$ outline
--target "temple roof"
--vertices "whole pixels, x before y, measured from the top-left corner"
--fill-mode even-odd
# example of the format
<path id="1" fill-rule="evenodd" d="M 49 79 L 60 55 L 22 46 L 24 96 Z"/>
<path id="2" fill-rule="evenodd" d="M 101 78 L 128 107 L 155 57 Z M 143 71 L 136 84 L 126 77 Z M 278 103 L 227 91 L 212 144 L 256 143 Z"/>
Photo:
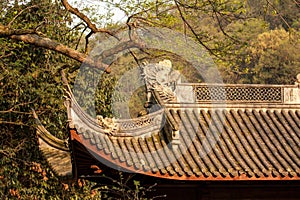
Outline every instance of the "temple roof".
<path id="1" fill-rule="evenodd" d="M 157 76 L 164 67 L 155 65 L 147 65 L 144 69 L 144 76 L 148 93 L 148 106 L 154 101 L 160 104 L 160 108 L 144 116 L 133 119 L 124 120 L 103 118 L 94 119 L 82 110 L 71 92 L 67 101 L 68 117 L 70 133 L 70 141 L 73 159 L 73 168 L 77 176 L 85 178 L 97 176 L 100 169 L 107 167 L 119 170 L 163 178 L 181 180 L 300 180 L 300 94 L 299 83 L 292 85 L 237 85 L 215 84 L 197 84 L 181 83 L 180 77 L 176 71 L 167 70 L 172 79 L 159 82 Z M 83 160 L 90 160 L 94 160 L 83 165 Z M 87 170 L 95 167 L 97 166 L 95 171 Z"/>
<path id="2" fill-rule="evenodd" d="M 102 159 L 110 162 L 110 167 L 116 168 L 120 167 L 128 171 L 140 173 L 153 176 L 176 179 L 195 179 L 204 180 L 217 179 L 221 180 L 228 179 L 299 179 L 300 173 L 299 139 L 300 133 L 300 110 L 288 109 L 267 110 L 257 109 L 231 109 L 227 110 L 219 109 L 212 110 L 208 109 L 167 109 L 168 115 L 175 123 L 180 124 L 180 131 L 174 131 L 175 136 L 170 139 L 169 134 L 173 131 L 166 127 L 159 131 L 155 130 L 149 131 L 146 135 L 134 137 L 110 136 L 96 132 L 84 125 L 79 121 L 75 122 L 76 133 L 79 137 L 79 141 L 92 152 L 98 154 Z"/>

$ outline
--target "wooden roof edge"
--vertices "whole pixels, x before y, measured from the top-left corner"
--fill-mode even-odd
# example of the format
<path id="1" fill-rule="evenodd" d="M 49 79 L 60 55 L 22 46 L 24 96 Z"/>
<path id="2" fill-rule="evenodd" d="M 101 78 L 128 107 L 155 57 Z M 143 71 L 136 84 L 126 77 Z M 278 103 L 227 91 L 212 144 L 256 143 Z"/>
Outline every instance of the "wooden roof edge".
<path id="1" fill-rule="evenodd" d="M 33 109 L 33 115 L 35 119 L 37 125 L 36 126 L 36 131 L 38 139 L 39 148 L 50 167 L 56 175 L 58 175 L 62 181 L 66 180 L 73 179 L 71 155 L 67 140 L 63 140 L 56 137 L 49 132 L 41 123 L 37 115 Z"/>
<path id="2" fill-rule="evenodd" d="M 42 139 L 45 142 L 52 147 L 58 149 L 62 151 L 69 152 L 69 149 L 67 145 L 68 142 L 65 140 L 60 139 L 51 134 L 41 123 L 37 115 L 33 109 L 33 115 L 35 119 L 37 125 L 36 128 L 38 138 Z"/>
<path id="3" fill-rule="evenodd" d="M 171 181 L 173 185 L 173 183 L 184 183 L 185 185 L 189 183 L 198 182 L 226 182 L 226 183 L 233 182 L 237 182 L 235 183 L 246 181 L 248 185 L 250 183 L 249 181 L 257 183 L 261 183 L 272 182 L 276 181 L 279 182 L 295 182 L 299 183 L 300 181 L 300 177 L 295 177 L 291 178 L 287 177 L 264 177 L 260 178 L 254 177 L 249 177 L 245 176 L 239 177 L 225 177 L 225 178 L 221 176 L 212 177 L 208 177 L 208 178 L 203 176 L 199 177 L 189 177 L 185 176 L 179 177 L 180 176 L 173 177 L 175 176 L 170 176 L 158 175 L 150 173 L 140 173 L 139 175 L 145 176 L 153 178 L 158 178 L 162 181 Z M 99 178 L 99 175 L 83 175 L 79 178 L 86 179 L 92 179 Z"/>
<path id="4" fill-rule="evenodd" d="M 39 139 L 39 148 L 41 151 L 43 155 L 53 172 L 62 180 L 69 180 L 74 178 L 73 175 L 72 165 L 71 154 L 69 151 L 64 151 L 54 147 L 50 145 L 40 138 Z"/>
<path id="5" fill-rule="evenodd" d="M 276 176 L 272 175 L 259 177 L 255 175 L 249 176 L 246 174 L 241 174 L 237 176 L 233 176 L 229 175 L 228 176 L 216 175 L 211 176 L 199 175 L 201 176 L 193 175 L 190 176 L 186 174 L 180 176 L 180 175 L 176 174 L 172 175 L 168 173 L 161 174 L 160 170 L 154 172 L 151 170 L 136 169 L 134 166 L 128 166 L 126 163 L 112 158 L 110 153 L 105 153 L 103 150 L 99 151 L 95 145 L 93 145 L 81 135 L 78 135 L 74 129 L 73 135 L 75 136 L 73 139 L 84 145 L 87 149 L 89 151 L 95 156 L 99 158 L 104 159 L 108 164 L 109 162 L 110 167 L 114 166 L 113 169 L 122 169 L 129 173 L 135 173 L 143 175 L 167 180 L 180 181 L 300 181 L 300 176 L 297 175 L 292 177 L 290 176 L 284 176 L 280 175 Z M 95 178 L 98 176 L 88 175 L 80 176 L 80 178 Z"/>

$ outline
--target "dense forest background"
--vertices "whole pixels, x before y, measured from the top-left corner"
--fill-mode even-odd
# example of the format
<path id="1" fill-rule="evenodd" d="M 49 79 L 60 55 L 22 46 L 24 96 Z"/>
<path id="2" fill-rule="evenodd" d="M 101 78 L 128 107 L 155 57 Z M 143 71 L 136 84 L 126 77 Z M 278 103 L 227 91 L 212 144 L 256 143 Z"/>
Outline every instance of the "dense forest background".
<path id="1" fill-rule="evenodd" d="M 208 51 L 216 64 L 222 76 L 223 82 L 230 83 L 294 84 L 296 73 L 300 73 L 300 2 L 296 0 L 194 0 L 156 1 L 146 0 L 100 1 L 105 3 L 94 7 L 92 1 L 89 5 L 85 1 L 47 0 L 0 0 L 0 126 L 0 198 L 8 199 L 101 199 L 101 193 L 91 190 L 94 183 L 81 180 L 74 182 L 60 180 L 47 164 L 38 148 L 34 121 L 31 108 L 35 110 L 45 127 L 59 138 L 67 138 L 66 117 L 66 111 L 63 103 L 65 93 L 60 73 L 63 69 L 67 75 L 68 81 L 72 85 L 80 67 L 93 47 L 93 41 L 100 40 L 113 36 L 121 31 L 132 30 L 138 27 L 164 27 L 175 30 L 192 38 Z M 89 65 L 104 71 L 108 72 L 100 85 L 96 100 L 98 114 L 109 116 L 111 112 L 111 91 L 114 84 L 120 74 L 127 70 L 121 63 L 130 63 L 134 65 L 135 60 L 130 53 L 116 63 L 108 64 L 107 59 L 120 50 L 112 49 L 102 54 L 96 62 Z M 120 44 L 123 49 L 134 48 L 141 48 L 139 44 L 129 41 Z M 113 15 L 117 9 L 127 17 L 121 21 L 114 21 Z M 153 53 L 151 57 L 157 59 L 161 53 Z M 152 52 L 142 52 L 148 56 Z M 193 74 L 188 75 L 193 78 Z"/>

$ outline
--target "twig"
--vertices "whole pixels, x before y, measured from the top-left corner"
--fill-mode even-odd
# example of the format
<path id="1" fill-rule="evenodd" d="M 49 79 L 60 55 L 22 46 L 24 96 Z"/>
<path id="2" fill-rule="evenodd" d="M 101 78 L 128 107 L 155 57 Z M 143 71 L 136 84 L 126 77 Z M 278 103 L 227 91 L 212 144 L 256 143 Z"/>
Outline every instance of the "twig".
<path id="1" fill-rule="evenodd" d="M 81 34 L 77 42 L 75 49 L 77 50 L 78 47 L 81 39 L 83 35 L 87 28 L 87 26 L 85 26 L 85 27 L 81 33 Z"/>
<path id="2" fill-rule="evenodd" d="M 18 17 L 25 11 L 35 7 L 38 7 L 38 5 L 33 5 L 28 7 L 27 7 L 19 12 L 8 24 L 7 26 L 10 27 L 11 25 L 16 19 Z"/>
<path id="3" fill-rule="evenodd" d="M 213 10 L 213 14 L 214 14 L 217 20 L 218 24 L 219 27 L 222 33 L 226 36 L 232 40 L 236 42 L 240 42 L 238 40 L 227 34 L 227 33 L 224 29 L 219 18 L 218 14 L 221 14 L 218 12 L 217 11 L 212 1 L 210 0 L 208 0 Z"/>
<path id="4" fill-rule="evenodd" d="M 24 122 L 20 122 L 6 121 L 0 121 L 0 124 L 8 124 L 20 126 L 24 126 L 29 127 L 29 125 L 22 123 Z"/>
<path id="5" fill-rule="evenodd" d="M 202 42 L 195 31 L 185 18 L 183 15 L 183 14 L 177 1 L 178 0 L 174 0 L 174 2 L 177 7 L 178 13 L 179 11 L 180 16 L 183 21 L 188 27 L 193 34 L 196 38 L 199 43 L 208 51 L 213 55 L 217 57 L 218 57 L 218 55 L 214 53 L 211 49 Z"/>
<path id="6" fill-rule="evenodd" d="M 90 28 L 93 33 L 101 32 L 106 33 L 112 36 L 114 36 L 114 34 L 110 31 L 106 29 L 98 28 L 97 28 L 95 24 L 91 22 L 91 21 L 87 16 L 82 13 L 76 8 L 72 7 L 68 2 L 68 0 L 61 0 L 61 1 L 63 5 L 66 9 L 68 11 L 73 14 L 74 14 L 86 23 L 89 28 Z"/>
<path id="7" fill-rule="evenodd" d="M 34 100 L 27 102 L 25 102 L 13 105 L 10 109 L 4 111 L 0 111 L 0 113 L 7 113 L 12 112 L 16 113 L 31 114 L 31 113 L 26 112 L 14 111 L 14 107 L 15 108 L 19 106 L 23 106 L 31 104 L 35 102 L 35 100 L 36 102 L 38 98 L 35 98 Z"/>
<path id="8" fill-rule="evenodd" d="M 296 6 L 300 8 L 300 2 L 296 1 L 298 0 L 293 0 L 293 1 L 296 5 Z"/>
<path id="9" fill-rule="evenodd" d="M 268 0 L 265 1 L 273 8 L 273 9 L 279 16 L 289 29 L 291 28 L 289 24 L 284 18 L 282 15 L 274 5 Z M 297 3 L 296 5 L 298 5 Z"/>

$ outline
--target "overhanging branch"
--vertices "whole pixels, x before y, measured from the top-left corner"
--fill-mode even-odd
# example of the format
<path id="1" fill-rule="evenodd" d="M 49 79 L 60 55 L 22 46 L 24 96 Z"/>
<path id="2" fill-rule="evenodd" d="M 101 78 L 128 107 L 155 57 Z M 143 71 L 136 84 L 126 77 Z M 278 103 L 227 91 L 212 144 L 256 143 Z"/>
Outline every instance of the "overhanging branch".
<path id="1" fill-rule="evenodd" d="M 87 55 L 73 49 L 65 45 L 50 39 L 51 38 L 43 37 L 37 34 L 35 30 L 18 30 L 10 29 L 2 25 L 1 24 L 0 31 L 0 37 L 8 38 L 23 42 L 29 44 L 30 44 L 47 49 L 55 51 L 66 56 L 82 63 L 85 63 L 93 67 L 99 68 L 99 69 L 103 70 L 108 71 L 108 66 L 100 62 L 95 62 L 87 57 Z"/>
<path id="2" fill-rule="evenodd" d="M 96 58 L 90 58 L 85 54 L 80 52 L 65 45 L 55 41 L 49 38 L 40 36 L 33 30 L 15 30 L 2 26 L 0 29 L 0 37 L 5 37 L 24 42 L 25 43 L 30 44 L 47 49 L 55 51 L 61 54 L 73 59 L 77 61 L 85 64 L 105 71 L 109 74 L 110 70 L 109 65 L 102 62 L 105 58 L 131 48 L 138 48 L 142 49 L 144 44 L 131 40 L 122 42 L 118 45 L 111 49 L 104 51 Z"/>
<path id="3" fill-rule="evenodd" d="M 25 42 L 25 43 L 32 44 L 36 46 L 41 47 L 48 49 L 53 50 L 57 52 L 67 56 L 75 60 L 80 62 L 84 62 L 86 60 L 87 56 L 84 54 L 77 51 L 62 44 L 52 40 L 48 38 L 42 37 L 35 34 L 25 34 L 23 35 L 14 35 L 8 36 L 12 39 Z"/>

